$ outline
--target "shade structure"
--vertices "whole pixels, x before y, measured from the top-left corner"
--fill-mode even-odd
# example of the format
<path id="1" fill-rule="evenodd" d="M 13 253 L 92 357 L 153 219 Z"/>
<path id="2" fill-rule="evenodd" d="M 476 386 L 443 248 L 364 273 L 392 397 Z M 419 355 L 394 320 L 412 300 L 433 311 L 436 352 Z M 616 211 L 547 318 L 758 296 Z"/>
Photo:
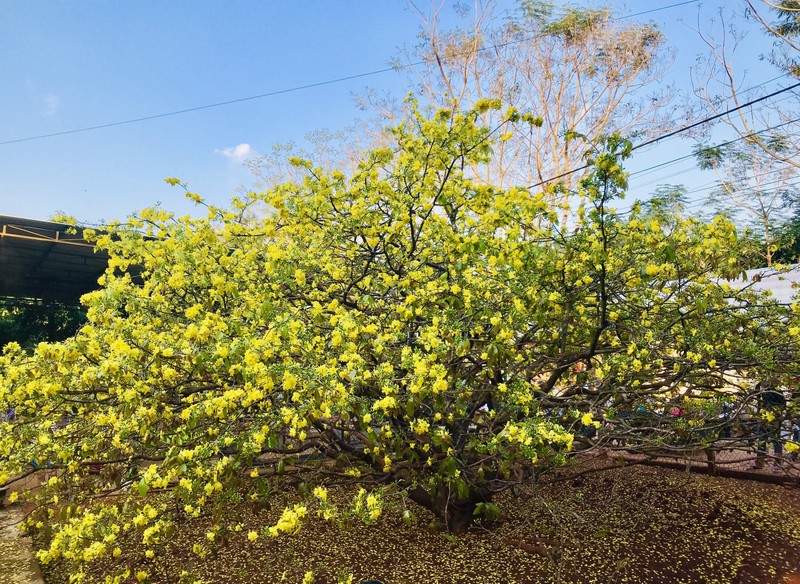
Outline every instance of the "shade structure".
<path id="1" fill-rule="evenodd" d="M 36 220 L 0 215 L 0 297 L 6 297 L 76 303 L 82 294 L 98 288 L 97 280 L 107 267 L 108 254 L 84 239 L 82 228 L 54 222 Z"/>

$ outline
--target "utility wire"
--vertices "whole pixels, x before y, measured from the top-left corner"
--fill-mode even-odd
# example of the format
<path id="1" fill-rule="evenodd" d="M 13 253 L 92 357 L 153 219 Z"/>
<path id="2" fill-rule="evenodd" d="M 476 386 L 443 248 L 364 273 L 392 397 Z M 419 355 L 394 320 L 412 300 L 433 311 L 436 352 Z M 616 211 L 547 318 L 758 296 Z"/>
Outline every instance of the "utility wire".
<path id="1" fill-rule="evenodd" d="M 395 66 L 377 70 L 294 87 L 236 99 L 157 114 L 69 130 L 3 141 L 0 145 L 5 145 L 85 132 L 163 118 L 209 109 L 290 93 L 337 83 L 350 80 L 371 76 L 395 70 Z M 412 67 L 425 61 L 409 64 L 400 68 Z"/>
<path id="2" fill-rule="evenodd" d="M 746 135 L 740 136 L 713 146 L 715 148 L 721 148 L 730 145 L 739 141 L 751 138 L 764 133 L 769 132 L 794 123 L 800 122 L 800 116 L 793 119 L 761 130 L 756 132 L 752 132 Z M 695 154 L 691 153 L 660 163 L 648 167 L 631 173 L 630 176 L 634 176 L 642 174 L 689 159 L 694 158 Z M 641 187 L 658 182 L 667 178 L 671 178 L 674 174 L 637 186 Z"/>
<path id="3" fill-rule="evenodd" d="M 681 206 L 681 210 L 686 213 L 693 214 L 700 209 L 708 206 L 708 201 L 704 198 L 693 198 Z M 635 202 L 629 206 L 622 207 L 616 210 L 617 214 L 621 216 L 631 214 L 636 204 Z M 718 185 L 711 185 L 710 187 L 698 188 L 687 191 L 683 194 L 688 195 L 698 193 L 705 190 L 709 190 Z M 792 189 L 800 186 L 800 178 L 796 178 L 795 180 L 785 183 L 786 189 Z M 764 183 L 764 186 L 785 181 L 782 180 L 771 183 Z M 637 201 L 641 204 L 644 201 Z"/>
<path id="4" fill-rule="evenodd" d="M 643 184 L 639 184 L 634 187 L 638 190 L 650 185 L 659 183 L 673 177 L 684 173 L 691 169 L 692 168 L 681 170 L 677 172 Z M 716 185 L 719 186 L 723 181 L 718 179 L 706 183 L 687 192 L 693 192 L 696 190 L 703 190 L 707 188 L 712 188 Z M 781 173 L 785 173 L 787 171 L 787 167 L 779 167 L 765 172 L 760 175 L 761 178 L 767 177 Z M 791 175 L 795 176 L 796 174 Z"/>
<path id="5" fill-rule="evenodd" d="M 800 184 L 800 176 L 794 175 L 793 176 L 769 181 L 758 184 L 758 188 L 762 188 L 780 184 L 787 190 Z M 684 192 L 683 195 L 691 195 L 699 193 L 711 191 L 715 189 L 724 189 L 719 180 L 714 180 L 693 188 Z M 701 206 L 707 204 L 707 200 L 694 198 L 686 203 L 684 209 Z M 780 168 L 764 174 L 765 177 L 777 174 L 784 171 L 786 169 Z M 626 213 L 632 210 L 634 203 L 620 211 Z M 770 190 L 778 190 L 778 186 Z"/>
<path id="6" fill-rule="evenodd" d="M 742 140 L 748 139 L 767 132 L 773 131 L 790 124 L 800 122 L 800 116 L 793 119 L 768 127 L 758 131 L 749 133 L 718 144 L 714 146 L 718 148 L 727 146 Z M 656 164 L 640 170 L 630 173 L 630 176 L 640 175 L 673 164 L 696 157 L 694 153 L 675 158 L 671 160 Z M 721 181 L 716 180 L 687 191 L 683 194 L 691 194 L 710 190 L 719 186 Z M 654 184 L 683 173 L 685 171 L 679 171 L 671 174 L 636 186 L 640 188 Z M 765 176 L 776 174 L 786 169 L 778 168 L 766 173 Z M 780 182 L 784 182 L 789 179 L 780 179 L 767 183 L 762 183 L 762 186 L 766 186 Z M 705 201 L 696 201 L 686 206 L 687 208 L 693 205 L 703 204 Z M 795 186 L 795 183 L 787 182 L 787 187 Z M 629 207 L 625 212 L 631 211 Z"/>
<path id="7" fill-rule="evenodd" d="M 690 130 L 744 108 L 766 100 L 777 95 L 787 92 L 800 86 L 800 81 L 788 87 L 776 91 L 767 95 L 763 96 L 709 117 L 684 127 L 678 129 L 661 136 L 649 140 L 635 146 L 633 150 L 641 148 Z"/>
<path id="8" fill-rule="evenodd" d="M 656 164 L 634 172 L 630 173 L 630 176 L 634 176 L 648 173 L 684 160 L 694 158 L 696 154 L 692 153 L 671 160 Z M 750 138 L 762 133 L 779 128 L 786 125 L 800 121 L 800 117 L 796 119 L 749 134 L 745 136 L 740 136 L 729 141 L 718 144 L 716 147 L 723 147 L 742 139 Z M 784 73 L 745 90 L 739 93 L 748 93 L 762 86 L 777 80 L 788 75 L 788 73 Z M 669 175 L 638 186 L 646 186 L 667 178 L 670 178 L 674 175 Z M 785 100 L 790 96 L 788 96 L 774 102 L 777 104 Z"/>
<path id="9" fill-rule="evenodd" d="M 800 185 L 800 176 L 794 174 L 793 176 L 764 182 L 757 185 L 759 189 L 773 185 L 781 184 L 784 190 Z M 718 180 L 714 180 L 686 191 L 682 194 L 689 195 L 710 191 L 714 189 L 724 189 Z M 694 198 L 682 207 L 686 210 L 702 206 L 708 204 L 705 199 Z M 768 172 L 763 175 L 765 177 L 777 174 L 787 169 L 779 168 Z M 635 203 L 619 211 L 622 213 L 629 213 L 633 208 Z M 778 190 L 778 186 L 771 190 Z"/>
<path id="10" fill-rule="evenodd" d="M 640 184 L 636 184 L 635 188 L 638 190 L 643 189 L 654 184 L 664 183 L 670 179 L 679 176 L 686 174 L 694 169 L 695 165 L 693 163 L 686 168 L 681 168 L 670 174 L 656 178 Z"/>
<path id="11" fill-rule="evenodd" d="M 625 18 L 629 18 L 663 10 L 671 8 L 685 5 L 698 3 L 701 0 L 689 0 L 682 2 L 657 8 L 647 10 L 632 14 L 614 18 L 610 20 L 620 20 Z"/>
<path id="12" fill-rule="evenodd" d="M 702 119 L 691 124 L 687 125 L 665 134 L 636 145 L 632 147 L 632 151 L 648 146 L 695 128 L 744 108 L 766 100 L 775 96 L 800 87 L 800 82 L 792 85 L 769 94 L 728 109 L 725 111 Z M 544 185 L 589 168 L 589 163 L 584 165 L 531 185 L 526 188 L 530 189 Z"/>
<path id="13" fill-rule="evenodd" d="M 164 118 L 261 99 L 304 90 L 377 75 L 393 71 L 413 68 L 430 61 L 424 59 L 402 65 L 387 67 L 371 71 L 283 89 L 245 97 L 167 112 L 96 125 L 2 141 L 0 141 L 0 146 L 86 132 Z M 617 17 L 609 20 L 620 20 L 654 12 L 699 2 L 701 0 L 689 0 L 669 5 L 628 15 Z M 487 51 L 524 42 L 532 39 L 528 38 L 506 43 L 482 47 L 478 51 Z"/>
<path id="14" fill-rule="evenodd" d="M 800 178 L 796 175 L 793 176 L 781 178 L 754 185 L 755 188 L 746 190 L 762 190 L 766 187 L 780 184 L 787 188 L 795 186 Z M 715 181 L 712 185 L 696 188 L 686 192 L 686 194 L 690 194 L 704 191 L 708 191 L 717 188 L 722 192 L 727 192 L 721 181 Z M 773 192 L 784 190 L 779 187 L 776 187 L 772 189 L 767 189 Z"/>
<path id="15" fill-rule="evenodd" d="M 713 146 L 715 148 L 721 148 L 729 145 L 741 140 L 751 138 L 770 131 L 775 130 L 784 126 L 795 123 L 800 122 L 800 117 L 763 129 L 759 131 L 750 133 Z M 641 174 L 678 162 L 695 157 L 694 152 L 683 156 L 648 167 L 631 173 L 630 177 Z"/>

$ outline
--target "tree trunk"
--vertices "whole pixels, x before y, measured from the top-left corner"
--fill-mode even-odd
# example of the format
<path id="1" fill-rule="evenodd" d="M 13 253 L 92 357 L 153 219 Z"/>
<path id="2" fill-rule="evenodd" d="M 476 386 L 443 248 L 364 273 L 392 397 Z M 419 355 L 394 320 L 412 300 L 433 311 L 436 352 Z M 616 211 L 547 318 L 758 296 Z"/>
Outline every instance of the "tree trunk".
<path id="1" fill-rule="evenodd" d="M 421 487 L 417 487 L 410 492 L 411 499 L 429 510 L 443 523 L 446 530 L 451 533 L 465 533 L 475 520 L 475 509 L 479 503 L 489 503 L 492 499 L 491 492 L 473 487 L 466 498 L 462 498 L 456 493 L 441 485 L 433 495 Z"/>

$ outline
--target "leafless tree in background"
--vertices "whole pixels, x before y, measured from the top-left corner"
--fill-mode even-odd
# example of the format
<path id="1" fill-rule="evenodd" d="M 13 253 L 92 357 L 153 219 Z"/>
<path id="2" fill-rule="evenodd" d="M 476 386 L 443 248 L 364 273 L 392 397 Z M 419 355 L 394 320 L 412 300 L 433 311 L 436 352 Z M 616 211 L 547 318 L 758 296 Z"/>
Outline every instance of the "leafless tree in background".
<path id="1" fill-rule="evenodd" d="M 565 174 L 583 165 L 587 144 L 606 134 L 617 132 L 627 136 L 651 137 L 673 126 L 684 111 L 677 109 L 675 89 L 660 82 L 672 61 L 664 36 L 654 25 L 633 23 L 617 17 L 608 9 L 576 8 L 557 9 L 552 2 L 521 1 L 514 12 L 501 12 L 497 0 L 475 0 L 471 8 L 460 5 L 461 25 L 450 30 L 442 26 L 442 3 L 425 8 L 419 3 L 411 3 L 422 19 L 421 43 L 403 56 L 407 63 L 422 58 L 422 68 L 403 67 L 413 91 L 433 107 L 468 107 L 480 99 L 497 98 L 521 111 L 540 117 L 541 125 L 528 125 L 497 146 L 494 165 L 480 170 L 480 178 L 499 187 L 534 185 L 561 193 L 571 193 L 582 174 Z M 499 124 L 502 113 L 486 112 L 484 122 L 492 127 Z"/>

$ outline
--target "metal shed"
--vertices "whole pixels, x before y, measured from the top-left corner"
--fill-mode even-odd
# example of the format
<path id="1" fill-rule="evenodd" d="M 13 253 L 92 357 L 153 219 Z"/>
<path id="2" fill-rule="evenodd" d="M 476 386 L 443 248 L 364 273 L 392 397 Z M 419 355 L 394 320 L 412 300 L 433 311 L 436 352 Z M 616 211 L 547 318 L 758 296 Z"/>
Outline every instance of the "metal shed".
<path id="1" fill-rule="evenodd" d="M 81 295 L 98 287 L 97 280 L 106 268 L 108 259 L 106 252 L 96 249 L 94 245 L 84 239 L 82 228 L 54 222 L 34 220 L 0 215 L 0 297 L 76 303 Z"/>

